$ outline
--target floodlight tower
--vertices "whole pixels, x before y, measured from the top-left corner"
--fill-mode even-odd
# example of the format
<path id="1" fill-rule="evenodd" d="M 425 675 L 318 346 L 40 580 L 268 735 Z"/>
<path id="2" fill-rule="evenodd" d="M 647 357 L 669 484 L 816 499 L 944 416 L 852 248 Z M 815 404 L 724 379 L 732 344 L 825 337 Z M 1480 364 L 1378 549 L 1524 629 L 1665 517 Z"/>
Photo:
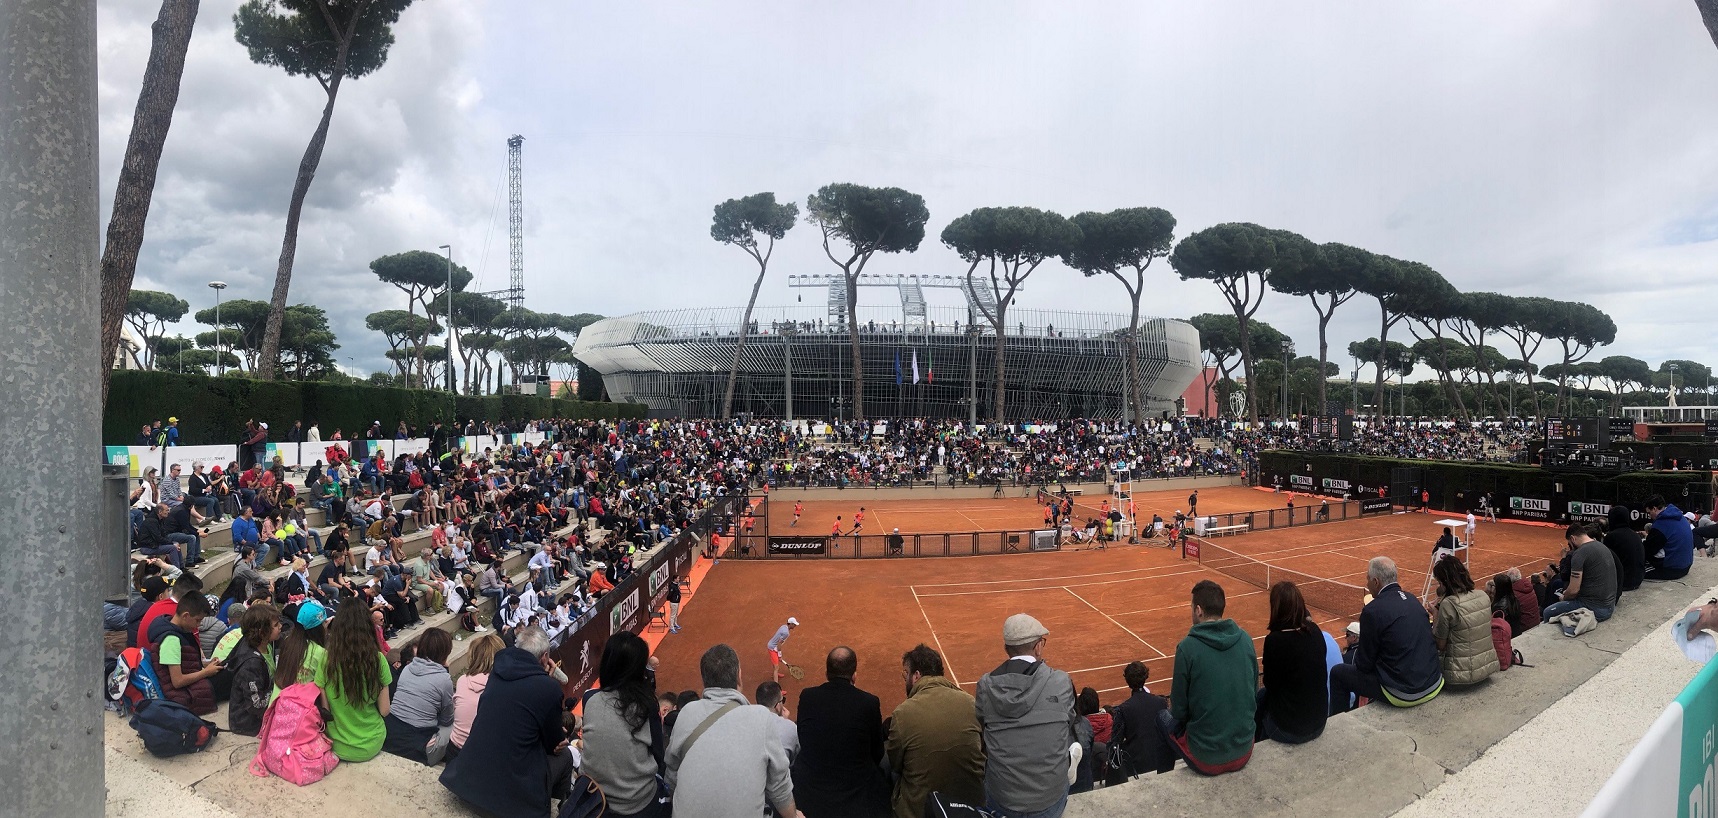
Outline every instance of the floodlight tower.
<path id="1" fill-rule="evenodd" d="M 522 147 L 524 139 L 521 135 L 513 135 L 508 140 L 509 229 L 510 233 L 510 284 L 505 298 L 510 308 L 517 309 L 523 307 L 523 244 L 522 183 Z"/>

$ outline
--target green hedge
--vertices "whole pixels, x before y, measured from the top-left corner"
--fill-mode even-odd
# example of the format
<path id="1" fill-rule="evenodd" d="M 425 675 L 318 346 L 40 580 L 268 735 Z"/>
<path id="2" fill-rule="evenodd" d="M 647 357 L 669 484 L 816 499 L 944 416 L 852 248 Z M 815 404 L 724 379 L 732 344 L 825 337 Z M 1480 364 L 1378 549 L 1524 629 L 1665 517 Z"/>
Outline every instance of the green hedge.
<path id="1" fill-rule="evenodd" d="M 455 413 L 458 420 L 512 421 L 542 418 L 643 418 L 647 409 L 643 404 L 591 402 L 520 395 L 459 396 L 451 401 L 447 392 L 306 381 L 264 381 L 233 377 L 214 377 L 153 371 L 114 371 L 104 417 L 103 437 L 106 445 L 131 445 L 143 423 L 178 416 L 183 445 L 215 445 L 236 443 L 248 418 L 269 423 L 271 440 L 282 440 L 295 420 L 316 421 L 325 440 L 338 428 L 349 439 L 360 434 L 378 419 L 391 434 L 399 420 L 422 429 Z"/>

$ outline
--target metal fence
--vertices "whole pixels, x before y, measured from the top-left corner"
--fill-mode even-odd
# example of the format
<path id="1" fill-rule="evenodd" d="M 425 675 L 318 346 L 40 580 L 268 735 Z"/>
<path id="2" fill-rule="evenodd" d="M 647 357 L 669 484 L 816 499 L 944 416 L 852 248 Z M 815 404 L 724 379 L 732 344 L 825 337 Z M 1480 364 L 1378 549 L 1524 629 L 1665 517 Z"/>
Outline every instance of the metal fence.
<path id="1" fill-rule="evenodd" d="M 1200 515 L 1206 521 L 1204 530 L 1220 529 L 1243 525 L 1250 531 L 1268 530 L 1351 519 L 1361 517 L 1360 502 L 1349 500 L 1322 505 L 1318 503 L 1298 504 L 1291 509 L 1286 506 L 1279 508 L 1224 514 Z"/>

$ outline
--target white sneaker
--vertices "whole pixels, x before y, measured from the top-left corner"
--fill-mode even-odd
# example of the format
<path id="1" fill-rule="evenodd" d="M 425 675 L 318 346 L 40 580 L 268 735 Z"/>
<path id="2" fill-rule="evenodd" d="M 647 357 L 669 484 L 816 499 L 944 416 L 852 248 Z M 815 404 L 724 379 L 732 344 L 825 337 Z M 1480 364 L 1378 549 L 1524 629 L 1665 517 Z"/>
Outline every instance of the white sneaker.
<path id="1" fill-rule="evenodd" d="M 473 633 L 483 633 L 487 632 L 491 629 L 487 626 L 479 625 Z"/>

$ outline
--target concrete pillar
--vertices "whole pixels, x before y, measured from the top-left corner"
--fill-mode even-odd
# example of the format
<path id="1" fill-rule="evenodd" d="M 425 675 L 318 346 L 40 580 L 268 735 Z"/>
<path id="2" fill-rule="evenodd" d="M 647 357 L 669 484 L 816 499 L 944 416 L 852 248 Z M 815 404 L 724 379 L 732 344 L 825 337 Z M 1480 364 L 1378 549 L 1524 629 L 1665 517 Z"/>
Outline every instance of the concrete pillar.
<path id="1" fill-rule="evenodd" d="M 6 697 L 0 724 L 0 815 L 100 816 L 105 804 L 101 682 L 100 520 L 102 475 L 100 366 L 99 319 L 99 235 L 96 0 L 0 0 L 0 321 L 7 338 L 0 346 L 0 515 L 8 529 L 0 541 L 0 622 L 0 689 Z"/>

